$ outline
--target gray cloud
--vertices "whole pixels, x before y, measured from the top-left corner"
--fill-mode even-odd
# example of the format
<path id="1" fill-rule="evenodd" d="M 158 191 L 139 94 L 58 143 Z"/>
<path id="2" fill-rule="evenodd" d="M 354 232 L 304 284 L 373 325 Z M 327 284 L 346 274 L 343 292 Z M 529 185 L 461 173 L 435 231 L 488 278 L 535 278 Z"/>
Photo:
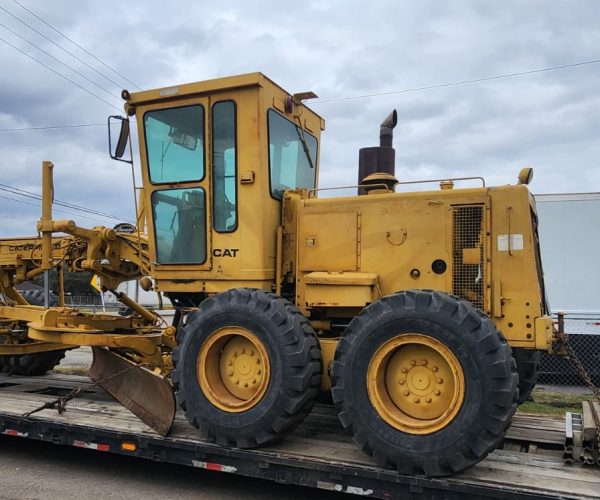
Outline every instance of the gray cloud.
<path id="1" fill-rule="evenodd" d="M 407 180 L 426 177 L 483 175 L 489 184 L 514 182 L 521 166 L 533 165 L 537 172 L 532 187 L 535 192 L 598 191 L 600 146 L 596 137 L 600 122 L 600 64 L 501 80 L 371 98 L 325 103 L 325 99 L 393 91 L 600 58 L 600 12 L 595 1 L 488 1 L 438 2 L 380 1 L 369 5 L 356 1 L 287 3 L 252 0 L 218 5 L 178 0 L 133 3 L 80 1 L 74 9 L 72 1 L 37 2 L 22 0 L 28 7 L 136 83 L 148 88 L 260 70 L 292 92 L 313 90 L 323 98 L 310 105 L 328 121 L 321 148 L 321 186 L 354 184 L 359 147 L 377 144 L 379 123 L 394 108 L 398 108 L 400 122 L 396 131 L 397 177 Z M 134 211 L 128 166 L 110 161 L 106 153 L 106 130 L 102 126 L 48 131 L 0 132 L 0 183 L 38 192 L 41 160 L 50 159 L 56 163 L 57 198 L 131 218 Z M 118 87 L 102 79 L 1 11 L 0 22 L 40 45 L 44 50 L 76 67 L 115 95 L 110 97 L 0 28 L 0 36 L 114 104 L 114 110 L 7 46 L 0 43 L 0 128 L 86 123 L 101 123 L 120 108 L 119 88 L 136 89 L 112 72 Z M 39 209 L 0 198 L 0 236 L 33 233 Z M 103 72 L 109 72 L 9 1 L 5 7 Z M 92 225 L 98 222 L 76 218 L 81 224 Z"/>

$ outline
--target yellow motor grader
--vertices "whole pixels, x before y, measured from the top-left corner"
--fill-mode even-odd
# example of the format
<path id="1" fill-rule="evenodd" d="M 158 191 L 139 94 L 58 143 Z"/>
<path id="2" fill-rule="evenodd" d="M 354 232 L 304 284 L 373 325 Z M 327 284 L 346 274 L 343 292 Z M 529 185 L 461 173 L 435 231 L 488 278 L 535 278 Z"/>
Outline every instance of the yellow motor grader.
<path id="1" fill-rule="evenodd" d="M 0 367 L 6 371 L 43 373 L 59 361 L 65 349 L 91 345 L 95 354 L 90 376 L 161 435 L 168 434 L 178 404 L 202 436 L 224 446 L 257 447 L 282 439 L 304 419 L 321 393 L 330 393 L 341 423 L 362 450 L 401 472 L 434 476 L 453 474 L 481 460 L 501 441 L 518 403 L 526 399 L 534 384 L 539 352 L 552 350 L 556 335 L 545 298 L 534 200 L 527 188 L 532 169 L 522 169 L 518 185 L 487 187 L 481 178 L 470 179 L 470 187 L 455 187 L 466 179 L 436 179 L 426 191 L 407 191 L 395 177 L 392 132 L 398 118 L 394 110 L 380 126 L 380 146 L 360 149 L 356 196 L 318 188 L 319 142 L 325 121 L 304 104 L 314 93 L 290 94 L 261 74 L 256 73 L 134 93 L 122 92 L 127 117 L 111 117 L 121 122 L 120 136 L 109 140 L 112 158 L 126 161 L 130 120 L 137 120 L 142 175 L 136 225 L 85 228 L 52 217 L 52 163 L 42 163 L 43 202 L 37 237 L 0 240 Z M 111 292 L 133 312 L 128 316 L 88 313 L 65 306 L 63 280 L 59 279 L 57 306 L 30 304 L 15 286 L 52 269 L 94 272 L 104 291 Z M 171 325 L 117 289 L 131 279 L 169 299 L 176 311 Z"/>

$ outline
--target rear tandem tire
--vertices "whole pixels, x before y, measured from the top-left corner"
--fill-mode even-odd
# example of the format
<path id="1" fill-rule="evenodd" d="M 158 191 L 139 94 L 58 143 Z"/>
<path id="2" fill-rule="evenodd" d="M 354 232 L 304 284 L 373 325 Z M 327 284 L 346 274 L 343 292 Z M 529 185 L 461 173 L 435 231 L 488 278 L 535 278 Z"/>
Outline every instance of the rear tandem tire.
<path id="1" fill-rule="evenodd" d="M 189 316 L 186 324 L 177 336 L 177 346 L 173 352 L 174 370 L 172 375 L 178 402 L 190 423 L 200 430 L 203 437 L 213 439 L 221 445 L 251 448 L 279 440 L 294 429 L 312 409 L 321 384 L 322 365 L 320 352 L 314 331 L 305 317 L 288 301 L 274 294 L 246 288 L 230 290 L 204 300 L 197 311 Z"/>
<path id="2" fill-rule="evenodd" d="M 520 405 L 529 400 L 532 391 L 536 384 L 538 376 L 538 371 L 541 355 L 541 351 L 519 348 L 514 348 L 513 353 L 516 363 L 519 380 L 519 393 L 518 404 Z"/>
<path id="3" fill-rule="evenodd" d="M 36 376 L 43 375 L 57 366 L 64 357 L 66 350 L 57 350 L 21 355 L 16 355 L 0 356 L 0 372 L 26 376 Z M 31 305 L 44 306 L 44 296 L 42 290 L 25 290 L 20 293 Z M 49 307 L 58 306 L 58 298 L 55 294 L 50 293 Z"/>
<path id="4" fill-rule="evenodd" d="M 349 325 L 337 348 L 332 375 L 332 394 L 343 426 L 359 447 L 382 465 L 394 467 L 402 473 L 431 476 L 442 476 L 454 474 L 480 461 L 499 444 L 516 409 L 518 376 L 510 348 L 489 318 L 466 301 L 450 295 L 433 291 L 404 291 L 386 297 L 366 307 Z"/>

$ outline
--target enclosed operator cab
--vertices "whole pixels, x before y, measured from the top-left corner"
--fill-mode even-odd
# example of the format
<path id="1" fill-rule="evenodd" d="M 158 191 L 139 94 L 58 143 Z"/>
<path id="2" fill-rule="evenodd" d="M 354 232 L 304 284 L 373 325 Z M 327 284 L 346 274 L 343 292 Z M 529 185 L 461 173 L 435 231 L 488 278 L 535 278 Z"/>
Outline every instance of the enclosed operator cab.
<path id="1" fill-rule="evenodd" d="M 125 95 L 128 114 L 137 120 L 143 184 L 143 211 L 148 237 L 152 276 L 155 280 L 155 289 L 182 297 L 181 293 L 217 292 L 232 288 L 246 286 L 270 290 L 275 277 L 276 253 L 276 227 L 280 225 L 282 196 L 286 190 L 298 188 L 312 189 L 317 187 L 320 133 L 325 121 L 260 73 L 244 75 Z"/>

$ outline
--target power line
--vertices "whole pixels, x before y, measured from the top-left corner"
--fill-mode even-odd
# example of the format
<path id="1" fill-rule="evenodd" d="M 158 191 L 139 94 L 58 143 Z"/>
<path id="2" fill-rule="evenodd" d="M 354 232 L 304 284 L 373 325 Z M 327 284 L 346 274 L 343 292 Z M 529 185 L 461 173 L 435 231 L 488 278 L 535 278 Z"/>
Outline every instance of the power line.
<path id="1" fill-rule="evenodd" d="M 0 26 L 27 43 L 42 52 L 42 53 L 66 67 L 90 83 L 103 91 L 107 94 L 114 98 L 115 94 L 111 92 L 107 89 L 89 78 L 85 75 L 69 65 L 54 56 L 41 48 L 18 33 L 14 31 L 6 26 L 0 22 Z"/>
<path id="2" fill-rule="evenodd" d="M 63 47 L 50 38 L 45 35 L 38 30 L 15 15 L 0 5 L 0 9 L 16 20 L 30 29 L 54 45 L 58 48 L 72 57 L 99 75 L 103 78 L 115 85 L 118 88 L 122 87 L 118 83 L 94 68 L 86 62 Z"/>
<path id="3" fill-rule="evenodd" d="M 116 109 L 120 109 L 113 104 L 107 101 L 101 97 L 91 91 L 80 85 L 78 83 L 62 74 L 34 57 L 28 54 L 16 46 L 4 39 L 0 37 L 0 41 L 1 41 L 10 46 L 25 56 L 31 59 L 44 67 L 62 78 L 68 81 L 77 87 L 91 95 L 95 97 L 106 104 Z"/>
<path id="4" fill-rule="evenodd" d="M 313 101 L 314 104 L 319 104 L 340 101 L 366 98 L 421 91 L 486 81 L 527 75 L 544 72 L 600 63 L 600 59 L 580 62 L 538 69 L 479 78 L 426 86 L 402 89 L 394 91 L 343 97 L 327 99 L 318 99 Z M 9 129 L 0 129 L 0 132 L 38 130 L 53 129 L 85 127 L 102 125 L 106 124 L 91 124 L 86 124 L 55 126 L 28 127 Z"/>
<path id="5" fill-rule="evenodd" d="M 103 212 L 67 202 L 54 199 L 53 202 L 54 204 L 82 212 L 103 217 L 107 219 L 111 219 L 123 222 L 123 218 L 109 213 Z M 38 201 L 43 198 L 39 195 L 30 191 L 0 183 L 0 190 L 13 194 L 37 200 Z"/>
<path id="6" fill-rule="evenodd" d="M 594 64 L 600 63 L 600 59 L 592 60 L 555 66 L 519 72 L 510 73 L 479 78 L 462 80 L 453 82 L 409 88 L 399 90 L 377 93 L 327 99 L 312 101 L 316 104 L 319 104 L 340 101 L 366 98 L 383 96 L 404 93 L 429 90 L 454 86 L 508 78 L 533 74 Z"/>
<path id="7" fill-rule="evenodd" d="M 112 214 L 91 209 L 74 204 L 57 200 L 53 200 L 53 203 L 57 205 L 100 216 L 120 221 L 123 221 L 123 218 Z M 10 193 L 38 200 L 42 200 L 41 196 L 35 193 L 18 188 L 10 186 L 4 184 L 0 184 L 0 190 L 10 192 Z"/>
<path id="8" fill-rule="evenodd" d="M 107 221 L 86 216 L 79 214 L 77 214 L 59 209 L 54 209 L 55 211 L 91 220 L 104 223 Z M 40 208 L 41 206 L 40 204 L 30 203 L 25 201 L 12 198 L 0 195 L 0 198 L 7 200 Z"/>
<path id="9" fill-rule="evenodd" d="M 23 5 L 16 0 L 12 0 L 12 1 L 48 27 L 69 41 L 90 56 L 95 60 L 113 72 L 138 89 L 141 90 L 139 86 L 130 80 L 115 69 L 104 62 L 82 46 L 43 19 L 28 8 Z"/>
<path id="10" fill-rule="evenodd" d="M 106 126 L 106 123 L 90 123 L 88 124 L 78 124 L 68 125 L 46 126 L 28 127 L 0 129 L 0 132 L 27 131 L 34 130 L 64 129 L 69 128 L 91 127 L 98 126 Z"/>

